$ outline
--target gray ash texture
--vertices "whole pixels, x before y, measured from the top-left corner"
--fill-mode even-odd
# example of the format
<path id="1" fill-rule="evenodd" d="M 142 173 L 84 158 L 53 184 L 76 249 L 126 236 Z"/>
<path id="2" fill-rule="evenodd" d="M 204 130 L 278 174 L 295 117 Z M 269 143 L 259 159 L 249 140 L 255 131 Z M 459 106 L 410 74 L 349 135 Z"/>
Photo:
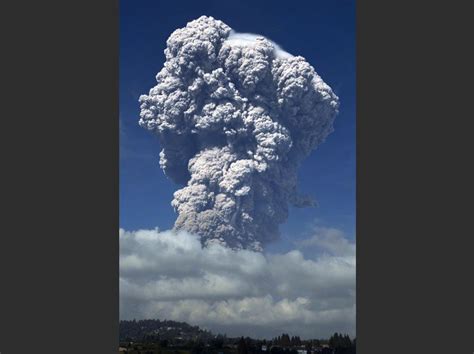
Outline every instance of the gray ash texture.
<path id="1" fill-rule="evenodd" d="M 199 235 L 204 246 L 214 241 L 235 249 L 262 250 L 263 245 L 279 237 L 278 226 L 287 219 L 289 205 L 307 206 L 312 204 L 312 200 L 297 193 L 297 171 L 300 164 L 332 131 L 333 122 L 338 110 L 338 98 L 304 58 L 287 53 L 270 40 L 260 36 L 236 33 L 224 23 L 211 17 L 202 17 L 173 32 L 167 41 L 166 62 L 156 77 L 157 85 L 140 97 L 141 109 L 139 125 L 157 135 L 161 144 L 160 165 L 169 178 L 184 187 L 175 192 L 172 204 L 178 214 L 174 229 L 183 229 Z"/>

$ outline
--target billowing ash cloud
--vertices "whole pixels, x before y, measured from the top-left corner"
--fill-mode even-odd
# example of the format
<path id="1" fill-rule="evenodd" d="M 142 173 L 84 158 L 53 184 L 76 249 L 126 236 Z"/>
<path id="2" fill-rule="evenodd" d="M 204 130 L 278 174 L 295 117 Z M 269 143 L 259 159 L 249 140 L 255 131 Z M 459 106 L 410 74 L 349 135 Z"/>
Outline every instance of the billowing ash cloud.
<path id="1" fill-rule="evenodd" d="M 278 225 L 287 219 L 289 205 L 302 206 L 311 205 L 312 201 L 297 194 L 297 169 L 302 160 L 332 131 L 332 124 L 338 108 L 338 98 L 303 57 L 291 55 L 263 37 L 250 34 L 237 34 L 223 22 L 203 16 L 172 33 L 167 41 L 166 62 L 156 77 L 157 85 L 146 95 L 141 96 L 140 126 L 157 134 L 163 148 L 160 154 L 160 165 L 168 177 L 185 187 L 175 192 L 172 205 L 179 214 L 174 227 L 200 235 L 204 245 L 215 242 L 237 249 L 261 250 L 264 244 L 278 237 Z"/>

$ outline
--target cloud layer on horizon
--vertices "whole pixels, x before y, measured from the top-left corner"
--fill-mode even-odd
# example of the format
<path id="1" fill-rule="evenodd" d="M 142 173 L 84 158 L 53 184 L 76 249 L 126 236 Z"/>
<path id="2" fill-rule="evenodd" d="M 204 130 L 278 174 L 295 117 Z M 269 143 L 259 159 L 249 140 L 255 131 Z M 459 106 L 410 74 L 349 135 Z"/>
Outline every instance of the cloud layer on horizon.
<path id="1" fill-rule="evenodd" d="M 158 318 L 184 321 L 207 328 L 217 333 L 226 333 L 230 335 L 250 335 L 254 337 L 273 337 L 284 331 L 305 337 L 325 337 L 336 331 L 355 335 L 355 248 L 338 229 L 318 228 L 312 237 L 299 243 L 299 247 L 311 247 L 318 256 L 314 259 L 305 258 L 300 250 L 295 250 L 282 254 L 265 254 L 248 250 L 233 250 L 218 244 L 202 247 L 199 237 L 185 232 L 142 230 L 130 232 L 120 229 L 120 319 Z"/>

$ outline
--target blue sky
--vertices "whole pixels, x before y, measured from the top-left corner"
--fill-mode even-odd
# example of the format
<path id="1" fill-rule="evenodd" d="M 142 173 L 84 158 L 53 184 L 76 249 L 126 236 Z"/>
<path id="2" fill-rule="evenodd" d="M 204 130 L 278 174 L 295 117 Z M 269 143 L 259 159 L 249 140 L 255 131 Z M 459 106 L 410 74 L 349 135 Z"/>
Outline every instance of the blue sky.
<path id="1" fill-rule="evenodd" d="M 138 126 L 139 109 L 138 98 L 156 84 L 155 75 L 163 66 L 166 40 L 175 29 L 185 26 L 187 22 L 204 15 L 212 16 L 223 21 L 237 31 L 261 34 L 276 42 L 288 52 L 305 57 L 315 68 L 318 73 L 333 89 L 340 99 L 340 113 L 336 119 L 333 133 L 304 162 L 299 172 L 299 190 L 313 196 L 319 204 L 317 208 L 298 209 L 292 208 L 287 222 L 281 226 L 282 239 L 269 247 L 269 251 L 282 251 L 291 249 L 293 240 L 306 238 L 315 224 L 333 227 L 343 230 L 349 239 L 355 237 L 355 8 L 355 1 L 303 1 L 270 2 L 244 1 L 235 2 L 213 1 L 122 1 L 120 12 L 120 227 L 129 230 L 146 229 L 158 227 L 163 230 L 171 228 L 176 216 L 170 204 L 176 186 L 164 176 L 158 165 L 160 146 L 157 138 Z"/>

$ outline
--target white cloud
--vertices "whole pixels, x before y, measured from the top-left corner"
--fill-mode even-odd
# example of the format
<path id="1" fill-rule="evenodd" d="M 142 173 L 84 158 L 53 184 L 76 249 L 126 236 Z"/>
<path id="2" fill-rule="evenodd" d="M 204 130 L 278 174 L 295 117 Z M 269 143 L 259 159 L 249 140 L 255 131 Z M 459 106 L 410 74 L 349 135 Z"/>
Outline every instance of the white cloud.
<path id="1" fill-rule="evenodd" d="M 283 48 L 273 41 L 261 35 L 254 34 L 250 33 L 242 33 L 231 31 L 228 38 L 226 40 L 227 43 L 231 43 L 232 45 L 249 46 L 254 46 L 257 38 L 264 38 L 272 44 L 274 48 L 275 55 L 277 58 L 284 59 L 293 57 L 293 55 L 283 50 Z"/>
<path id="2" fill-rule="evenodd" d="M 305 337 L 325 337 L 336 331 L 355 335 L 355 257 L 353 245 L 333 229 L 328 229 L 301 243 L 312 246 L 325 246 L 326 252 L 314 260 L 306 259 L 298 249 L 284 254 L 264 254 L 247 250 L 235 251 L 217 244 L 202 248 L 199 238 L 186 232 L 147 230 L 128 232 L 121 228 L 120 233 L 120 267 L 121 319 L 156 318 L 178 320 L 205 327 L 217 332 L 233 335 L 246 335 L 268 337 L 277 335 L 284 331 Z"/>
<path id="3" fill-rule="evenodd" d="M 349 241 L 341 230 L 335 228 L 331 228 L 318 226 L 313 229 L 313 235 L 308 239 L 297 242 L 296 241 L 296 245 L 301 246 L 308 248 L 315 248 L 321 251 L 325 252 L 329 252 L 330 254 L 342 256 L 348 256 L 355 255 L 355 244 Z"/>

